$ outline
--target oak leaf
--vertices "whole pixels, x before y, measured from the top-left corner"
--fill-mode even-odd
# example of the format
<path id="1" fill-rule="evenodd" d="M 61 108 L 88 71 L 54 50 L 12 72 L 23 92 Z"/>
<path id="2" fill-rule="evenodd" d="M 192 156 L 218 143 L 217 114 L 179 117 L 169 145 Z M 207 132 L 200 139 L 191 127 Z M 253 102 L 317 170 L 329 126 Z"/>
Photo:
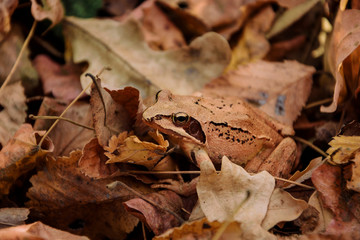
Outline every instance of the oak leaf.
<path id="1" fill-rule="evenodd" d="M 113 70 L 102 73 L 103 85 L 110 89 L 114 89 L 129 85 L 138 88 L 144 97 L 154 94 L 159 88 L 167 88 L 178 94 L 190 93 L 201 88 L 206 83 L 213 78 L 219 76 L 229 62 L 231 53 L 228 43 L 222 37 L 215 33 L 208 33 L 196 39 L 187 47 L 175 50 L 169 50 L 160 52 L 150 49 L 145 42 L 138 23 L 132 19 L 122 23 L 111 20 L 87 19 L 80 19 L 72 17 L 67 17 L 64 23 L 64 31 L 68 41 L 71 42 L 74 53 L 74 62 L 89 61 L 88 72 L 97 73 L 104 66 L 109 66 Z M 87 86 L 90 80 L 82 77 L 81 76 L 82 87 Z"/>
<path id="2" fill-rule="evenodd" d="M 218 175 L 211 161 L 203 161 L 200 166 L 201 172 L 199 181 L 196 187 L 201 207 L 208 220 L 213 221 L 225 221 L 232 218 L 237 221 L 242 222 L 251 222 L 261 224 L 266 214 L 271 195 L 275 186 L 275 180 L 270 174 L 264 171 L 251 176 L 240 166 L 233 163 L 223 156 L 221 170 Z"/>

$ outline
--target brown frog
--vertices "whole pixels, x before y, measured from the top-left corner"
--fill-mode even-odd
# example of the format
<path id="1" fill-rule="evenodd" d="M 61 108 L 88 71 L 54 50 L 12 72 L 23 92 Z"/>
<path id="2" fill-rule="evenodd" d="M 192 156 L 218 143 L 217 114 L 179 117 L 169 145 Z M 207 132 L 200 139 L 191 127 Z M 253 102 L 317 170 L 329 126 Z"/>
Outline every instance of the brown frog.
<path id="1" fill-rule="evenodd" d="M 266 170 L 275 176 L 288 177 L 294 162 L 296 150 L 296 145 L 292 138 L 286 136 L 294 133 L 292 128 L 281 124 L 270 117 L 261 111 L 251 106 L 245 102 L 236 98 L 218 98 L 174 95 L 169 91 L 163 90 L 158 93 L 156 97 L 156 103 L 145 110 L 143 114 L 143 119 L 146 124 L 166 134 L 177 143 L 184 152 L 198 165 L 195 152 L 196 149 L 202 149 L 206 151 L 215 165 L 219 164 L 223 155 L 227 156 L 232 162 L 244 166 L 249 172 L 256 172 L 262 170 Z"/>

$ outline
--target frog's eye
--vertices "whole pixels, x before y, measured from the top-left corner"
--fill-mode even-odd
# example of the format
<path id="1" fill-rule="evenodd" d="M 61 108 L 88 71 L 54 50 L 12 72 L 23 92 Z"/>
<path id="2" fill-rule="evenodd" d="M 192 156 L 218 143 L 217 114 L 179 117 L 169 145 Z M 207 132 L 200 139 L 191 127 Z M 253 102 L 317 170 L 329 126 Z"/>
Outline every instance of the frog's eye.
<path id="1" fill-rule="evenodd" d="M 186 124 L 186 122 L 187 124 L 190 118 L 188 114 L 181 112 L 177 112 L 179 113 L 176 113 L 172 115 L 172 119 L 173 123 L 177 126 L 182 126 Z"/>
<path id="2" fill-rule="evenodd" d="M 159 93 L 163 90 L 160 90 L 156 93 L 155 98 L 156 103 L 158 100 Z"/>

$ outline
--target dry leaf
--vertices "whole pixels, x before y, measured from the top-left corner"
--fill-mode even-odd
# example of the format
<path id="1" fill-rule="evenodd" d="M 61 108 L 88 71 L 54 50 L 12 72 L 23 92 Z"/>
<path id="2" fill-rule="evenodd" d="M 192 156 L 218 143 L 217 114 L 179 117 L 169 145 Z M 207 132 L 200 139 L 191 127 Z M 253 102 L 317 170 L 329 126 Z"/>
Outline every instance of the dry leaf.
<path id="1" fill-rule="evenodd" d="M 316 190 L 311 196 L 308 202 L 308 204 L 316 208 L 319 213 L 319 218 L 318 223 L 316 227 L 312 232 L 315 233 L 321 232 L 325 232 L 327 227 L 331 221 L 334 217 L 332 213 L 329 209 L 323 207 L 323 203 L 319 194 Z"/>
<path id="2" fill-rule="evenodd" d="M 83 153 L 80 159 L 79 158 L 78 166 L 85 175 L 95 179 L 103 178 L 111 176 L 117 171 L 120 170 L 114 165 L 106 165 L 105 163 L 108 159 L 104 154 L 104 150 L 99 144 L 97 138 L 93 138 L 86 144 L 83 150 Z"/>
<path id="3" fill-rule="evenodd" d="M 145 40 L 152 49 L 157 50 L 161 50 L 176 49 L 187 45 L 182 34 L 179 29 L 175 26 L 160 8 L 156 5 L 155 0 L 149 0 L 144 2 L 135 9 L 129 14 L 126 19 L 131 18 L 136 20 L 140 22 L 142 31 L 144 35 Z"/>
<path id="4" fill-rule="evenodd" d="M 25 121 L 26 117 L 27 106 L 25 102 L 26 98 L 24 94 L 24 90 L 20 82 L 18 82 L 13 84 L 6 86 L 3 93 L 0 97 L 0 104 L 1 108 L 0 115 L 0 143 L 3 147 L 7 143 L 14 134 Z"/>
<path id="5" fill-rule="evenodd" d="M 82 90 L 80 82 L 80 78 L 81 70 L 79 66 L 72 64 L 68 64 L 61 66 L 57 63 L 51 60 L 48 56 L 40 54 L 36 56 L 36 57 L 33 61 L 34 66 L 38 72 L 41 79 L 44 92 L 46 95 L 51 93 L 55 98 L 63 99 L 70 102 L 78 96 Z"/>
<path id="6" fill-rule="evenodd" d="M 332 34 L 331 39 L 326 49 L 325 56 L 325 60 L 330 70 L 336 81 L 334 90 L 333 101 L 330 106 L 322 106 L 320 110 L 323 112 L 334 112 L 337 108 L 338 104 L 342 103 L 347 97 L 350 97 L 350 92 L 354 97 L 359 91 L 358 73 L 360 66 L 358 61 L 360 53 L 359 43 L 360 33 L 360 26 L 357 21 L 360 17 L 360 10 L 354 9 L 343 11 L 339 10 L 336 17 Z"/>
<path id="7" fill-rule="evenodd" d="M 30 179 L 33 187 L 29 189 L 27 195 L 30 200 L 26 205 L 32 209 L 33 219 L 37 219 L 43 222 L 70 232 L 82 235 L 86 235 L 93 239 L 103 238 L 114 239 L 124 239 L 129 232 L 131 232 L 138 222 L 138 220 L 126 212 L 122 204 L 134 196 L 126 190 L 111 191 L 105 186 L 117 180 L 121 181 L 142 194 L 146 194 L 153 191 L 148 187 L 132 178 L 122 177 L 111 177 L 99 179 L 93 179 L 82 174 L 80 169 L 77 165 L 82 153 L 81 151 L 74 151 L 67 157 L 61 157 L 57 159 L 49 158 L 43 169 Z"/>
<path id="8" fill-rule="evenodd" d="M 41 21 L 45 19 L 49 19 L 52 23 L 50 27 L 51 28 L 57 24 L 61 21 L 64 15 L 64 10 L 62 4 L 60 0 L 41 0 L 41 3 L 35 0 L 31 0 L 32 3 L 31 8 L 31 12 L 36 21 Z"/>
<path id="9" fill-rule="evenodd" d="M 334 215 L 334 217 L 327 227 L 327 232 L 332 234 L 336 234 L 357 231 L 360 227 L 359 218 L 354 217 L 358 215 L 356 211 L 359 207 L 359 200 L 352 206 L 349 205 L 351 198 L 355 196 L 359 196 L 359 193 L 349 193 L 341 187 L 342 177 L 341 168 L 338 166 L 333 166 L 329 164 L 323 164 L 314 171 L 312 175 L 312 181 L 315 187 L 318 191 L 320 195 L 323 206 L 331 210 Z"/>
<path id="10" fill-rule="evenodd" d="M 246 100 L 255 105 L 270 116 L 285 124 L 291 125 L 300 113 L 310 93 L 312 80 L 312 75 L 315 71 L 314 67 L 307 66 L 294 61 L 286 61 L 282 63 L 276 62 L 257 61 L 257 62 L 238 67 L 237 70 L 229 72 L 207 84 L 202 91 L 205 95 L 228 96 L 235 96 Z"/>
<path id="11" fill-rule="evenodd" d="M 289 180 L 294 181 L 298 183 L 301 183 L 308 179 L 310 179 L 312 174 L 314 170 L 322 164 L 325 162 L 322 159 L 322 157 L 318 157 L 310 161 L 310 162 L 306 168 L 302 171 L 296 171 L 289 179 Z M 295 186 L 296 185 L 287 182 L 281 187 L 285 189 L 288 188 Z"/>
<path id="12" fill-rule="evenodd" d="M 4 227 L 14 226 L 23 224 L 26 222 L 23 222 L 27 219 L 30 212 L 29 209 L 25 208 L 0 208 L 0 229 Z"/>
<path id="13" fill-rule="evenodd" d="M 104 153 L 110 159 L 105 163 L 110 163 L 121 162 L 130 163 L 144 166 L 150 170 L 163 158 L 169 145 L 168 141 L 164 139 L 163 135 L 158 132 L 154 133 L 149 133 L 157 143 L 157 144 L 140 140 L 137 136 L 133 135 L 129 136 L 124 139 L 124 133 L 120 133 L 118 137 L 114 136 L 110 139 L 109 143 L 109 147 L 103 147 L 107 152 Z"/>
<path id="14" fill-rule="evenodd" d="M 72 151 L 78 149 L 82 149 L 87 142 L 88 142 L 90 138 L 94 137 L 94 131 L 85 128 L 80 126 L 75 125 L 71 123 L 60 120 L 56 126 L 49 134 L 49 138 L 53 141 L 54 145 L 54 155 L 57 156 L 68 155 Z M 71 108 L 67 110 L 63 117 L 70 119 L 76 122 L 86 126 L 92 126 L 90 108 L 89 104 L 84 102 L 78 101 Z M 59 116 L 64 110 L 68 104 L 59 100 L 45 97 L 39 110 L 38 115 L 41 116 Z M 55 120 L 49 120 L 37 119 L 34 125 L 34 130 L 39 130 L 48 129 L 52 124 Z"/>
<path id="15" fill-rule="evenodd" d="M 155 206 L 148 202 L 140 198 L 135 198 L 128 201 L 124 202 L 124 204 L 128 212 L 139 218 L 143 222 L 156 234 L 154 235 L 158 235 L 171 228 L 179 226 L 181 223 L 179 219 L 169 212 L 164 210 L 165 209 L 171 210 L 171 211 L 176 213 L 178 216 L 182 217 L 182 210 L 180 209 L 184 207 L 183 199 L 180 196 L 173 192 L 168 190 L 164 190 L 144 196 L 148 199 L 158 204 L 160 207 Z"/>
<path id="16" fill-rule="evenodd" d="M 70 240 L 90 240 L 87 237 L 74 235 L 67 232 L 56 229 L 46 225 L 40 222 L 36 222 L 31 224 L 8 228 L 0 230 L 0 238 L 4 240 L 61 240 L 65 239 Z"/>
<path id="17" fill-rule="evenodd" d="M 5 0 L 0 3 L 0 10 L 2 13 L 0 16 L 0 42 L 3 40 L 6 35 L 10 32 L 11 28 L 11 16 L 15 10 L 18 5 L 18 0 Z"/>
<path id="18" fill-rule="evenodd" d="M 119 16 L 126 13 L 127 12 L 132 10 L 139 2 L 139 0 L 104 0 L 103 3 L 103 9 L 104 9 L 111 14 L 117 16 Z"/>
<path id="19" fill-rule="evenodd" d="M 353 158 L 353 154 L 360 148 L 360 136 L 347 136 L 342 135 L 338 136 L 334 136 L 333 140 L 328 143 L 331 147 L 327 150 L 327 152 L 331 157 L 332 162 L 336 163 L 337 164 L 343 164 L 347 163 Z"/>
<path id="20" fill-rule="evenodd" d="M 65 36 L 72 44 L 75 62 L 85 61 L 89 61 L 89 65 L 88 72 L 96 73 L 104 66 L 109 66 L 113 70 L 102 73 L 103 85 L 110 89 L 115 89 L 127 85 L 135 86 L 141 93 L 145 97 L 154 94 L 160 88 L 165 88 L 170 89 L 179 94 L 190 93 L 201 88 L 206 83 L 213 78 L 219 76 L 227 65 L 230 58 L 230 49 L 225 39 L 215 33 L 208 33 L 203 36 L 196 39 L 187 47 L 176 50 L 170 50 L 161 52 L 152 50 L 146 44 L 140 28 L 137 22 L 131 20 L 121 23 L 111 20 L 87 19 L 79 19 L 72 17 L 68 17 L 64 23 Z M 81 78 L 82 86 L 87 86 L 90 80 L 85 78 Z"/>
<path id="21" fill-rule="evenodd" d="M 100 80 L 97 80 L 99 89 L 93 83 L 91 89 L 91 96 L 90 103 L 96 135 L 101 146 L 106 146 L 110 138 L 114 135 L 120 133 L 124 131 L 130 131 L 133 120 L 129 116 L 125 108 L 120 104 L 114 101 L 110 94 L 101 87 Z M 103 104 L 102 99 L 104 101 L 105 107 Z"/>
<path id="22" fill-rule="evenodd" d="M 348 182 L 347 180 L 347 188 L 355 191 L 360 192 L 360 165 L 359 167 L 360 161 L 360 151 L 358 150 L 357 150 L 353 159 L 351 160 L 353 163 L 351 166 L 351 178 Z"/>
<path id="23" fill-rule="evenodd" d="M 199 181 L 197 185 L 197 191 L 202 210 L 207 218 L 211 221 L 225 221 L 232 218 L 237 221 L 242 222 L 251 222 L 261 224 L 266 214 L 271 195 L 275 186 L 275 181 L 273 177 L 265 171 L 251 176 L 240 166 L 231 162 L 224 156 L 222 160 L 221 172 L 218 175 L 211 161 L 203 161 L 200 166 L 201 172 Z M 235 212 L 238 208 L 239 210 Z"/>
<path id="24" fill-rule="evenodd" d="M 261 225 L 264 229 L 268 230 L 280 222 L 296 220 L 302 213 L 308 206 L 306 202 L 302 200 L 293 198 L 291 194 L 277 187 L 273 192 L 271 196 L 270 201 L 266 215 Z"/>
<path id="25" fill-rule="evenodd" d="M 11 70 L 17 58 L 24 43 L 24 39 L 22 31 L 21 26 L 14 24 L 10 33 L 6 37 L 6 39 L 0 43 L 0 56 L 2 56 L 0 59 L 0 81 L 4 81 L 7 77 Z M 38 75 L 31 62 L 29 58 L 31 52 L 26 47 L 20 59 L 20 61 L 11 79 L 10 84 L 17 82 L 21 80 L 22 84 L 26 90 L 26 92 L 32 93 L 33 90 L 36 89 L 39 83 Z M 1 13 L 0 16 L 1 19 Z"/>
<path id="26" fill-rule="evenodd" d="M 265 37 L 265 33 L 270 29 L 272 21 L 275 17 L 275 13 L 270 6 L 264 8 L 256 14 L 253 18 L 248 20 L 243 29 L 242 34 L 239 40 L 234 48 L 233 48 L 231 61 L 226 70 L 228 71 L 236 69 L 238 65 L 241 65 L 261 59 L 266 56 L 266 55 L 270 49 L 270 45 Z"/>
<path id="27" fill-rule="evenodd" d="M 213 239 L 217 233 L 221 228 L 223 224 L 216 221 L 211 222 L 204 218 L 196 221 L 187 222 L 180 227 L 177 227 L 169 230 L 163 234 L 154 238 L 154 240 L 166 240 L 170 239 L 177 240 L 183 239 L 192 240 L 197 240 L 199 239 L 204 240 L 209 239 Z M 225 230 L 221 235 L 219 239 L 223 240 L 230 239 L 239 239 L 244 240 L 263 239 L 272 240 L 277 239 L 276 237 L 265 230 L 258 225 L 250 222 L 240 223 L 234 221 L 229 224 Z"/>
<path id="28" fill-rule="evenodd" d="M 44 132 L 36 131 L 33 130 L 30 124 L 23 124 L 18 130 L 13 137 L 2 149 L 0 153 L 0 194 L 8 194 L 10 189 L 12 185 L 20 176 L 29 171 L 33 170 L 36 165 L 37 160 L 41 160 L 45 158 L 46 154 L 52 151 L 54 147 L 50 139 L 46 137 L 40 149 L 38 145 L 41 138 Z"/>

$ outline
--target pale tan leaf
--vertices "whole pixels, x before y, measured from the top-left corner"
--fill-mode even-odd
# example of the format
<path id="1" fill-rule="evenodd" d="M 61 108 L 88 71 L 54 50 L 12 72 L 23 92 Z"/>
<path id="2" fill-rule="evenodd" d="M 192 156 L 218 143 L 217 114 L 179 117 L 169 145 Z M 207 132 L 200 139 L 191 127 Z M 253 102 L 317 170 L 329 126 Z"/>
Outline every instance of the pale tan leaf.
<path id="1" fill-rule="evenodd" d="M 328 68 L 336 80 L 333 97 L 333 102 L 328 106 L 323 106 L 319 109 L 323 112 L 334 112 L 337 108 L 338 104 L 343 102 L 348 96 L 350 91 L 353 93 L 358 90 L 358 73 L 360 66 L 358 61 L 360 52 L 359 44 L 360 32 L 360 26 L 357 21 L 360 17 L 360 10 L 356 9 L 352 9 L 343 11 L 339 10 L 336 17 L 331 38 L 325 52 L 325 63 Z"/>
<path id="2" fill-rule="evenodd" d="M 27 208 L 0 208 L 0 229 L 4 226 L 6 227 L 24 224 L 24 221 L 27 219 L 30 212 L 31 211 Z"/>
<path id="3" fill-rule="evenodd" d="M 312 172 L 319 166 L 324 163 L 321 156 L 310 161 L 309 165 L 302 171 L 297 170 L 289 179 L 290 180 L 300 183 L 306 180 L 311 178 Z M 294 186 L 295 185 L 287 182 L 282 186 L 284 189 L 289 188 Z"/>
<path id="4" fill-rule="evenodd" d="M 152 50 L 145 42 L 138 23 L 132 20 L 121 23 L 111 20 L 87 19 L 80 19 L 72 17 L 68 17 L 64 23 L 65 37 L 71 42 L 74 53 L 74 62 L 89 61 L 89 67 L 87 71 L 95 74 L 105 66 L 111 67 L 112 71 L 103 72 L 102 77 L 104 86 L 110 89 L 119 88 L 125 85 L 130 85 L 138 88 L 144 97 L 154 94 L 159 88 L 165 88 L 170 89 L 177 93 L 183 94 L 190 93 L 201 88 L 206 83 L 210 80 L 220 75 L 230 60 L 230 49 L 226 40 L 216 33 L 208 33 L 194 40 L 189 46 L 176 50 L 170 50 L 161 52 Z M 81 80 L 83 87 L 88 85 L 90 79 L 86 78 L 83 75 Z"/>
<path id="5" fill-rule="evenodd" d="M 269 201 L 275 185 L 275 181 L 273 177 L 265 171 L 251 176 L 240 166 L 231 162 L 225 157 L 223 157 L 221 171 L 218 175 L 211 161 L 203 161 L 200 166 L 201 172 L 199 181 L 197 185 L 197 191 L 202 210 L 207 218 L 211 221 L 223 221 L 234 218 L 234 220 L 241 222 L 252 222 L 261 224 L 266 214 Z M 236 212 L 237 208 L 240 210 Z"/>
<path id="6" fill-rule="evenodd" d="M 62 19 L 64 15 L 64 10 L 62 4 L 60 0 L 40 0 L 42 1 L 31 0 L 32 3 L 31 8 L 31 12 L 33 16 L 37 21 L 41 21 L 45 19 L 49 19 L 52 23 L 50 27 L 50 28 L 54 26 L 59 23 Z"/>
<path id="7" fill-rule="evenodd" d="M 308 202 L 308 204 L 316 208 L 319 212 L 319 219 L 317 227 L 313 230 L 314 233 L 321 232 L 325 232 L 326 229 L 330 222 L 334 217 L 330 210 L 329 209 L 324 207 L 323 202 L 322 202 L 318 192 L 316 190 L 311 196 Z"/>
<path id="8" fill-rule="evenodd" d="M 277 187 L 273 192 L 271 196 L 270 201 L 266 215 L 261 225 L 264 229 L 268 230 L 280 222 L 286 221 L 290 221 L 294 220 L 299 217 L 304 210 L 309 206 L 305 201 L 292 197 L 291 194 Z"/>
<path id="9" fill-rule="evenodd" d="M 11 28 L 11 16 L 15 10 L 18 5 L 18 0 L 5 0 L 0 2 L 0 12 L 3 14 L 0 14 L 0 43 L 6 35 L 10 32 Z"/>
<path id="10" fill-rule="evenodd" d="M 3 93 L 0 97 L 0 104 L 3 109 L 1 110 L 0 115 L 0 145 L 5 146 L 6 144 L 14 134 L 24 122 L 26 118 L 26 114 L 27 106 L 25 102 L 26 100 L 23 87 L 22 88 L 21 81 L 13 84 L 6 86 Z"/>

